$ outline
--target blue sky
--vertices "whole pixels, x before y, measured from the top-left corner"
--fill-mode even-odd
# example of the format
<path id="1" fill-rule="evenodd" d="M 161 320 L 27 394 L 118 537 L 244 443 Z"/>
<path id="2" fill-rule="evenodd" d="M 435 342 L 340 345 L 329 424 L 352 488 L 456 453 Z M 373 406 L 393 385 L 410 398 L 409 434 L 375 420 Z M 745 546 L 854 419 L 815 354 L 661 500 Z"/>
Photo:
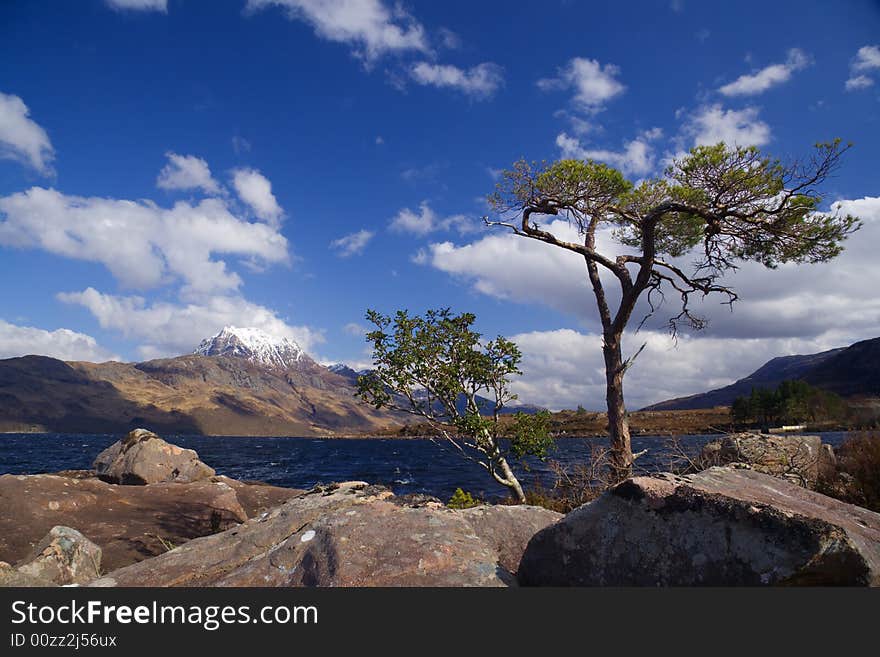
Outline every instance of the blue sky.
<path id="1" fill-rule="evenodd" d="M 631 407 L 704 389 L 742 376 L 771 356 L 820 350 L 879 335 L 880 306 L 869 288 L 880 276 L 874 253 L 880 244 L 877 154 L 880 150 L 880 7 L 879 3 L 715 2 L 387 2 L 383 0 L 80 0 L 0 4 L 0 349 L 0 358 L 36 352 L 69 359 L 142 359 L 186 352 L 225 324 L 252 325 L 299 340 L 318 359 L 364 365 L 363 311 L 444 306 L 475 312 L 482 332 L 513 336 L 525 353 L 521 398 L 554 407 L 602 407 L 601 357 L 594 313 L 580 264 L 544 245 L 523 244 L 479 224 L 497 173 L 517 159 L 596 158 L 623 169 L 633 181 L 661 173 L 664 161 L 700 142 L 753 143 L 782 158 L 806 155 L 814 142 L 839 137 L 856 143 L 825 190 L 827 201 L 865 218 L 865 226 L 835 265 L 765 271 L 747 266 L 730 280 L 744 298 L 732 315 L 707 304 L 711 328 L 672 345 L 658 324 L 629 339 L 650 344 L 629 377 Z"/>

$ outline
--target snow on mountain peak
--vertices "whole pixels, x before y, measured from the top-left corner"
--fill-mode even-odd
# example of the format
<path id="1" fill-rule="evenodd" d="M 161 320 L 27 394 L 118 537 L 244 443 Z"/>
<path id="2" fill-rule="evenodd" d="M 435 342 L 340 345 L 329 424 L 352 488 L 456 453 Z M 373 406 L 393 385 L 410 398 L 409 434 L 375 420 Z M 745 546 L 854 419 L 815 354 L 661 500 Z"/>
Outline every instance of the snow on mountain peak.
<path id="1" fill-rule="evenodd" d="M 294 341 L 284 337 L 276 337 L 256 328 L 226 326 L 219 333 L 202 341 L 193 354 L 208 356 L 232 356 L 242 358 L 262 366 L 288 368 L 308 358 L 302 348 Z"/>

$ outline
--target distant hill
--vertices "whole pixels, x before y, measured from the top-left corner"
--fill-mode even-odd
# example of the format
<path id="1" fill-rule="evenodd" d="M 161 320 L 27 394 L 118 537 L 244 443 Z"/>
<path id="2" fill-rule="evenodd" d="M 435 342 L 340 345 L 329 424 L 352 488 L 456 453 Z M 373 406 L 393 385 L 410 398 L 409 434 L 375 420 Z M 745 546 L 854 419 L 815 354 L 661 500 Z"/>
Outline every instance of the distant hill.
<path id="1" fill-rule="evenodd" d="M 261 436 L 304 436 L 376 433 L 413 421 L 413 415 L 373 408 L 355 397 L 358 372 L 344 366 L 322 367 L 289 338 L 271 336 L 257 329 L 228 327 L 201 342 L 193 354 L 138 363 L 108 363 L 66 362 L 42 356 L 28 356 L 0 360 L 0 432 L 121 433 L 140 426 L 161 433 Z M 504 410 L 535 412 L 535 407 L 521 406 Z"/>
<path id="2" fill-rule="evenodd" d="M 404 416 L 376 410 L 356 399 L 352 382 L 315 362 L 291 340 L 273 338 L 255 330 L 229 327 L 203 342 L 194 354 L 139 363 L 106 363 L 66 362 L 38 355 L 0 360 L 0 431 L 29 431 L 115 433 L 142 426 L 159 432 L 222 435 L 328 435 L 379 430 L 400 422 Z"/>
<path id="3" fill-rule="evenodd" d="M 859 396 L 880 396 L 880 337 L 855 343 L 848 347 L 835 349 L 811 355 L 797 355 L 774 358 L 748 376 L 722 388 L 694 395 L 668 400 L 647 407 L 642 410 L 680 410 L 699 409 L 730 405 L 736 397 L 750 394 L 752 388 L 774 388 L 784 380 L 800 379 L 820 388 L 846 397 Z"/>

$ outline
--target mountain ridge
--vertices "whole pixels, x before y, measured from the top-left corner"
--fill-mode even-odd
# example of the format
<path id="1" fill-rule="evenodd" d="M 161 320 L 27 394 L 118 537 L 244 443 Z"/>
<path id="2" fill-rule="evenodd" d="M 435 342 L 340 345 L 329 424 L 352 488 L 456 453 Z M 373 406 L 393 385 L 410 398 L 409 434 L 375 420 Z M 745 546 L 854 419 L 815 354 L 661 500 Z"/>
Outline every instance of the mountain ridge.
<path id="1" fill-rule="evenodd" d="M 800 379 L 822 389 L 845 397 L 862 396 L 880 396 L 880 338 L 874 338 L 857 342 L 850 345 L 813 354 L 784 356 L 773 358 L 747 376 L 729 385 L 702 393 L 667 400 L 645 407 L 644 411 L 679 410 L 694 410 L 730 405 L 736 397 L 750 395 L 752 388 L 776 388 L 783 380 Z"/>
<path id="2" fill-rule="evenodd" d="M 258 330 L 225 327 L 219 333 L 202 341 L 193 354 L 134 363 L 108 361 L 103 363 L 71 362 L 35 355 L 0 360 L 0 431 L 28 431 L 114 433 L 141 426 L 164 432 L 218 435 L 291 436 L 340 435 L 378 431 L 401 423 L 402 415 L 377 410 L 357 400 L 352 381 L 317 363 L 291 339 L 273 337 Z"/>

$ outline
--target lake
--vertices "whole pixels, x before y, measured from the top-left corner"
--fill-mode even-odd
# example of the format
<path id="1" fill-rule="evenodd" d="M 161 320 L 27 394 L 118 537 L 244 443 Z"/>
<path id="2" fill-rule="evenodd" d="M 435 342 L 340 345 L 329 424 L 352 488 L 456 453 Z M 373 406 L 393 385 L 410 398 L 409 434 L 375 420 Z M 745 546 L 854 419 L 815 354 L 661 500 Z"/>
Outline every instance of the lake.
<path id="1" fill-rule="evenodd" d="M 465 459 L 455 450 L 423 439 L 336 439 L 277 437 L 232 437 L 168 435 L 162 437 L 170 442 L 197 451 L 201 459 L 221 474 L 237 479 L 263 481 L 274 485 L 297 488 L 309 488 L 317 483 L 352 480 L 389 485 L 397 494 L 426 493 L 447 501 L 457 486 L 487 500 L 506 496 L 506 489 L 495 483 L 481 467 Z M 51 434 L 13 434 L 0 434 L 0 474 L 35 474 L 71 469 L 88 469 L 99 452 L 119 439 L 119 435 Z M 637 462 L 640 473 L 667 470 L 674 453 L 669 437 L 639 436 L 632 439 L 634 452 L 649 450 Z M 558 440 L 551 458 L 567 465 L 588 460 L 593 445 L 607 445 L 607 439 L 566 437 Z M 554 481 L 547 464 L 531 458 L 526 464 L 513 464 L 525 488 L 538 482 L 549 485 Z M 697 454 L 704 444 L 718 436 L 692 435 L 677 437 L 680 449 L 691 455 Z M 837 446 L 845 439 L 846 432 L 821 433 L 824 442 Z"/>

